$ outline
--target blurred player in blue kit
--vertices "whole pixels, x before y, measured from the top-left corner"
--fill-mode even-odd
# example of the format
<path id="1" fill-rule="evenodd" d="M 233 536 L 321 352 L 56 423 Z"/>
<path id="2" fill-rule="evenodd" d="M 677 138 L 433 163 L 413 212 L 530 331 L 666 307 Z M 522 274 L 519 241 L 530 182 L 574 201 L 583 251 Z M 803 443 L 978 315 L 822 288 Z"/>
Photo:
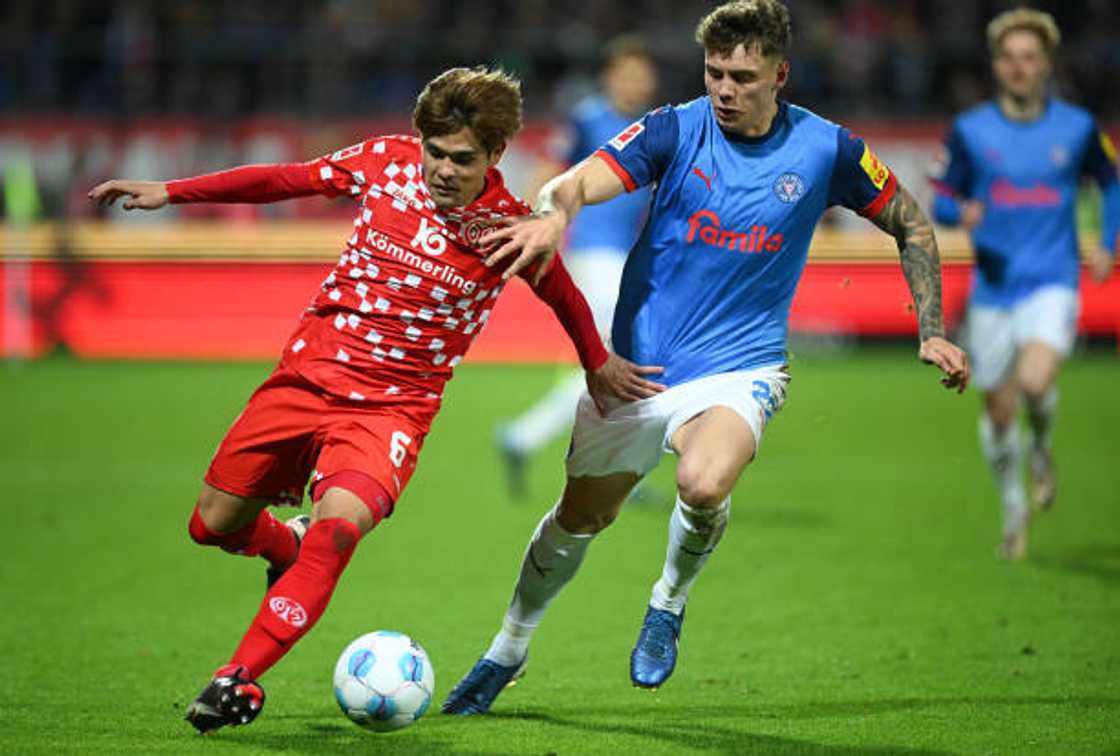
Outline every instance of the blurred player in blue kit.
<path id="1" fill-rule="evenodd" d="M 789 380 L 786 349 L 789 309 L 817 221 L 830 205 L 843 205 L 866 217 L 897 240 L 902 266 L 916 305 L 921 359 L 941 368 L 945 386 L 962 391 L 969 377 L 966 354 L 944 338 L 938 252 L 931 224 L 913 197 L 861 139 L 839 126 L 777 97 L 789 76 L 790 23 L 787 8 L 777 0 L 744 0 L 719 6 L 701 21 L 695 35 L 704 52 L 705 96 L 679 106 L 656 109 L 615 136 L 590 157 L 544 186 L 532 217 L 490 232 L 491 262 L 519 254 L 510 271 L 555 254 L 579 209 L 652 185 L 651 215 L 626 261 L 612 332 L 614 348 L 629 360 L 665 366 L 660 380 L 669 388 L 652 399 L 611 406 L 602 416 L 586 394 L 580 399 L 567 462 L 567 482 L 559 503 L 542 518 L 525 551 L 513 598 L 491 646 L 445 700 L 444 712 L 482 714 L 525 667 L 529 643 L 550 602 L 575 574 L 592 539 L 615 519 L 629 490 L 669 452 L 677 454 L 677 500 L 670 519 L 666 561 L 653 589 L 629 664 L 633 685 L 654 690 L 673 673 L 689 589 L 721 539 L 728 521 L 731 490 L 757 452 L 766 425 L 784 404 Z"/>
<path id="2" fill-rule="evenodd" d="M 934 218 L 945 225 L 962 225 L 970 232 L 977 260 L 968 311 L 966 340 L 984 405 L 979 424 L 981 447 L 996 480 L 1003 506 L 1003 532 L 996 554 L 1011 561 L 1025 558 L 1030 507 L 1049 509 L 1057 491 L 1050 441 L 1058 402 L 1056 379 L 1062 362 L 1074 346 L 1079 308 L 1079 248 L 1075 215 L 1079 180 L 1090 175 L 1103 190 L 1103 229 L 1100 248 L 1088 252 L 1087 261 L 1093 280 L 1103 282 L 1111 273 L 1120 223 L 1120 196 L 1115 149 L 1088 112 L 1048 95 L 1053 59 L 1061 36 L 1051 15 L 1019 7 L 991 20 L 987 32 L 997 90 L 996 97 L 959 115 L 946 139 L 946 154 L 935 177 Z M 1019 426 L 1019 404 L 1025 404 L 1030 436 L 1025 445 Z M 1029 453 L 1031 503 L 1023 481 L 1023 457 Z"/>
<path id="3" fill-rule="evenodd" d="M 617 134 L 647 110 L 659 83 L 654 61 L 644 41 L 636 35 L 622 35 L 606 43 L 600 75 L 600 91 L 579 101 L 566 125 L 552 136 L 551 158 L 540 169 L 535 188 L 594 153 L 598 147 Z M 569 229 L 564 258 L 573 278 L 588 301 L 598 328 L 605 334 L 609 333 L 626 256 L 639 234 L 648 209 L 650 193 L 646 187 L 589 209 L 576 218 Z M 571 426 L 584 384 L 583 371 L 573 370 L 540 399 L 513 420 L 498 427 L 497 442 L 505 462 L 512 495 L 520 498 L 525 495 L 525 464 L 531 456 Z"/>

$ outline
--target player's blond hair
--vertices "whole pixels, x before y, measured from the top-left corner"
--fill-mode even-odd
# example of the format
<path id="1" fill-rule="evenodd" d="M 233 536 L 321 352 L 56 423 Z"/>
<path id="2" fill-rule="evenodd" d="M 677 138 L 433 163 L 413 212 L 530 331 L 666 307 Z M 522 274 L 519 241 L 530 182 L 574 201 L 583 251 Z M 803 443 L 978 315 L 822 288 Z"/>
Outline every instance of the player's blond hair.
<path id="1" fill-rule="evenodd" d="M 655 58 L 645 38 L 636 33 L 623 33 L 610 39 L 603 45 L 601 57 L 602 63 L 602 68 L 609 68 L 616 63 L 625 59 L 636 58 L 643 59 L 652 63 Z"/>
<path id="2" fill-rule="evenodd" d="M 454 68 L 444 72 L 428 83 L 418 98 L 413 113 L 413 124 L 423 138 L 443 136 L 455 133 L 466 127 L 470 128 L 475 137 L 488 153 L 504 147 L 522 126 L 522 99 L 520 81 L 500 69 L 490 69 L 481 66 L 473 68 Z"/>
<path id="3" fill-rule="evenodd" d="M 791 28 L 789 12 L 785 5 L 777 0 L 734 0 L 721 5 L 700 20 L 695 33 L 695 39 L 704 49 L 729 57 L 741 43 L 747 51 L 756 46 L 764 57 L 788 58 L 791 41 Z"/>
<path id="4" fill-rule="evenodd" d="M 999 14 L 990 21 L 987 27 L 987 38 L 990 51 L 994 55 L 998 55 L 1004 38 L 1009 32 L 1023 30 L 1033 32 L 1040 40 L 1048 56 L 1053 56 L 1061 40 L 1061 33 L 1053 17 L 1048 13 L 1024 7 L 1019 7 Z"/>

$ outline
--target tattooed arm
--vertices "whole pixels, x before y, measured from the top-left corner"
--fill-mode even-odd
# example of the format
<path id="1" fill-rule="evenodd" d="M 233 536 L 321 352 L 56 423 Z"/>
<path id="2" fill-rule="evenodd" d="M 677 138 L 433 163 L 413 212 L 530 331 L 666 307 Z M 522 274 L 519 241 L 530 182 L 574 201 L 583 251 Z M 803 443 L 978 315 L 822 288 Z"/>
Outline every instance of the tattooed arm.
<path id="1" fill-rule="evenodd" d="M 871 220 L 877 226 L 895 238 L 899 251 L 902 267 L 916 307 L 921 345 L 919 357 L 925 362 L 937 365 L 945 374 L 941 383 L 962 393 L 969 378 L 969 366 L 964 352 L 944 338 L 939 252 L 931 223 L 911 194 L 899 183 L 893 196 Z"/>
<path id="2" fill-rule="evenodd" d="M 938 248 L 931 223 L 911 194 L 900 183 L 894 195 L 872 220 L 874 224 L 895 238 L 899 251 L 902 267 L 917 310 L 920 340 L 924 341 L 931 336 L 944 336 L 941 294 L 941 280 Z"/>

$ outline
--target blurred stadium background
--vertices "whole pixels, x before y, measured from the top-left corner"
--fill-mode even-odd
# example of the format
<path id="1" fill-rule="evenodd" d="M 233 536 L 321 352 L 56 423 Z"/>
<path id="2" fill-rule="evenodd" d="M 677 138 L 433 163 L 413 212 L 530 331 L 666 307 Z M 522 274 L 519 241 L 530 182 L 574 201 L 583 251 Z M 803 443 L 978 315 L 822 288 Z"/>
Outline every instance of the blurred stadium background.
<path id="1" fill-rule="evenodd" d="M 84 199 L 89 186 L 109 177 L 174 178 L 241 164 L 307 159 L 377 133 L 408 131 L 412 101 L 424 82 L 448 66 L 498 62 L 522 77 L 526 99 L 527 125 L 502 162 L 511 187 L 524 192 L 552 131 L 576 99 L 593 89 L 602 42 L 621 31 L 641 31 L 657 56 L 663 82 L 656 101 L 679 102 L 702 93 L 701 58 L 690 37 L 696 20 L 712 3 L 655 0 L 636 6 L 587 0 L 499 2 L 479 5 L 432 0 L 192 3 L 56 1 L 0 5 L 0 162 L 4 167 L 3 355 L 18 356 L 64 349 L 81 355 L 111 357 L 272 357 L 346 234 L 351 204 L 314 199 L 263 206 L 195 205 L 148 214 L 98 211 Z M 1010 2 L 791 0 L 795 39 L 789 99 L 855 128 L 928 207 L 926 173 L 951 115 L 990 94 L 984 24 Z M 907 336 L 916 329 L 891 242 L 851 213 L 836 212 L 818 234 L 792 315 L 795 332 Z M 1058 93 L 1092 109 L 1114 137 L 1119 137 L 1120 5 L 1110 0 L 1033 4 L 1055 14 L 1064 36 L 1056 78 Z M 520 286 L 503 298 L 499 314 L 472 352 L 474 360 L 564 360 L 573 356 L 552 320 Z M 956 322 L 967 290 L 970 251 L 960 233 L 942 232 L 947 315 Z M 1086 290 L 1081 330 L 1089 336 L 1114 338 L 1120 326 L 1116 281 Z M 1081 212 L 1086 243 L 1094 243 L 1096 200 L 1088 191 Z M 253 306 L 233 310 L 222 302 L 252 279 Z"/>

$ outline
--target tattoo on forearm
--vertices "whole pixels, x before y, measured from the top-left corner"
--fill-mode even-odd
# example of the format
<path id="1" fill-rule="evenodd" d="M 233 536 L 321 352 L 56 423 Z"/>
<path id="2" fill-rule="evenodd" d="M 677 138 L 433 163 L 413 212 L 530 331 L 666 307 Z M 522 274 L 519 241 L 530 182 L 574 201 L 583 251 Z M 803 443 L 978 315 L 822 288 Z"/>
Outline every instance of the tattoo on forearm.
<path id="1" fill-rule="evenodd" d="M 911 194 L 903 186 L 898 186 L 895 195 L 872 221 L 876 225 L 895 238 L 898 245 L 902 267 L 916 306 L 921 341 L 933 336 L 944 336 L 939 254 L 931 223 Z"/>

